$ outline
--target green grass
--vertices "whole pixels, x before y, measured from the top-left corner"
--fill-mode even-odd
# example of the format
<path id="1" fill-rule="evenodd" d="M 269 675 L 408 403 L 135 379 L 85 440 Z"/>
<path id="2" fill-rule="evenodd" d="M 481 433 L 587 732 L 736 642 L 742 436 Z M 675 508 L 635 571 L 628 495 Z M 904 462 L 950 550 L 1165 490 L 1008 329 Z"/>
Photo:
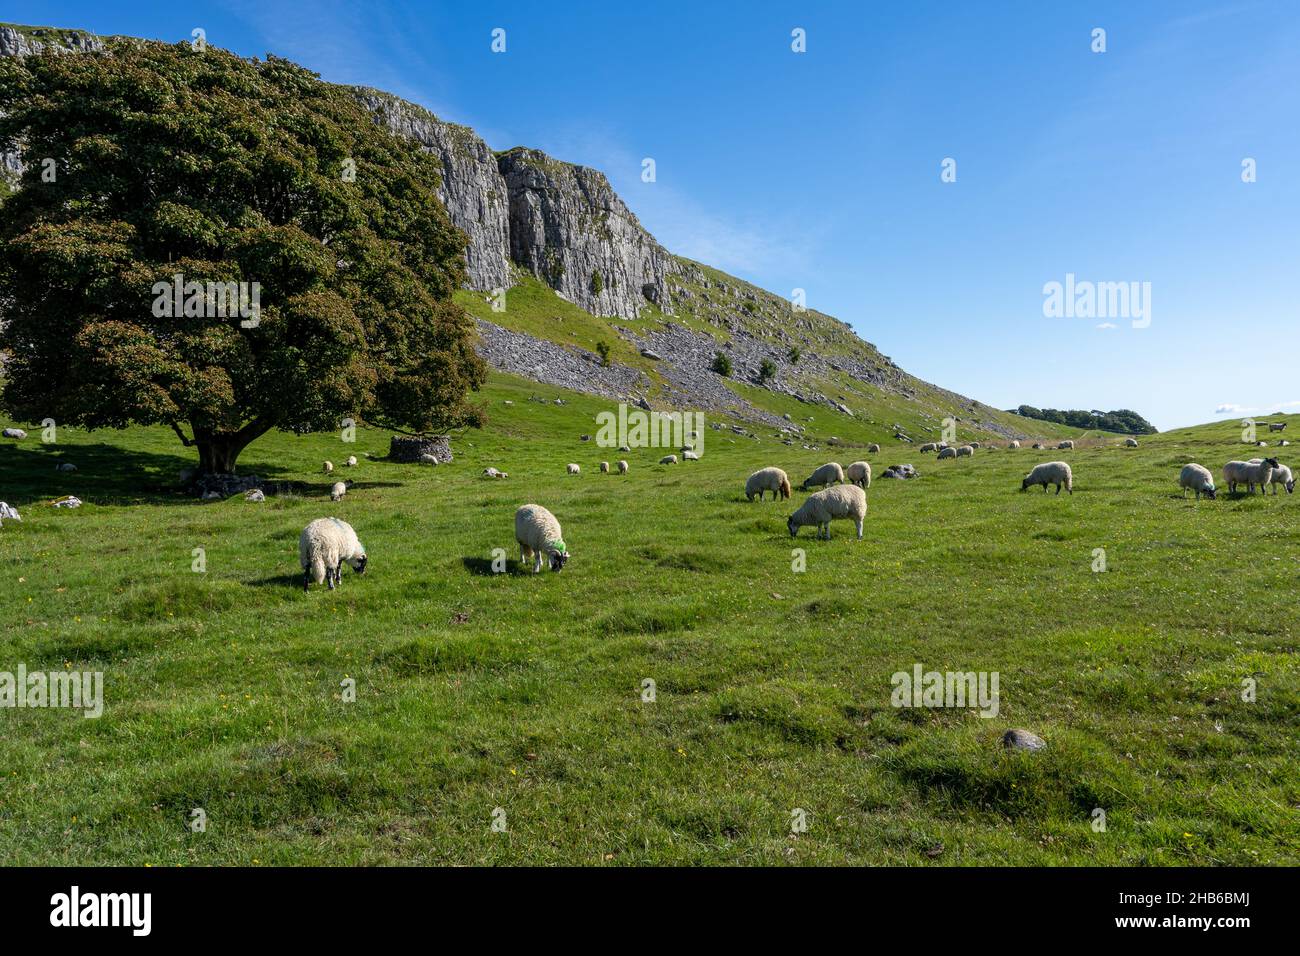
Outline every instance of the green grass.
<path id="1" fill-rule="evenodd" d="M 1251 456 L 1230 422 L 1151 437 L 1129 451 L 1107 439 L 1073 452 L 994 451 L 943 463 L 890 442 L 873 467 L 912 460 L 920 481 L 874 483 L 864 541 L 837 522 L 831 542 L 788 538 L 783 521 L 792 503 L 745 503 L 740 487 L 755 466 L 779 463 L 797 482 L 829 455 L 707 431 L 703 461 L 659 467 L 657 448 L 621 455 L 577 441 L 606 403 L 568 393 L 565 407 L 527 401 L 564 392 L 496 375 L 484 394 L 493 422 L 455 441 L 456 462 L 434 469 L 364 459 L 387 452 L 387 434 L 362 430 L 352 446 L 333 436 L 268 435 L 246 451 L 240 469 L 308 483 L 300 497 L 199 503 L 167 489 L 188 456 L 166 429 L 60 433 L 57 446 L 30 439 L 0 444 L 0 492 L 25 518 L 0 530 L 0 668 L 103 670 L 106 712 L 96 721 L 65 710 L 0 710 L 0 857 L 15 864 L 689 863 L 830 864 L 1297 864 L 1300 860 L 1295 586 L 1300 552 L 1300 496 L 1184 501 L 1175 492 L 1178 467 Z M 912 668 L 998 671 L 1001 714 L 891 708 L 890 674 Z M 295 539 L 308 520 L 333 513 L 357 526 L 372 566 L 334 591 L 301 591 Z M 563 574 L 529 575 L 515 567 L 512 511 L 534 500 L 558 515 L 574 557 Z M 1029 464 L 1063 455 L 1075 466 L 1074 496 L 1017 492 Z M 362 457 L 349 497 L 331 505 L 320 461 Z M 1032 729 L 1050 743 L 1041 754 L 1004 754 L 996 741 L 1011 726 Z M 629 458 L 630 476 L 599 475 L 598 460 Z M 40 504 L 68 492 L 87 502 L 71 512 Z M 490 573 L 494 547 L 511 554 L 509 574 Z M 792 809 L 808 812 L 808 832 L 790 836 Z M 207 833 L 189 832 L 192 808 L 207 811 Z M 1258 701 L 1240 700 L 1241 680 L 1257 679 Z M 207 573 L 191 572 L 193 548 L 206 548 Z M 807 572 L 792 573 L 792 547 L 806 550 Z M 478 476 L 491 463 L 512 476 L 496 483 Z M 344 678 L 357 680 L 356 703 L 339 698 Z M 1097 547 L 1106 549 L 1108 572 L 1090 570 Z M 1090 828 L 1094 808 L 1107 810 L 1106 832 Z M 506 811 L 506 832 L 490 830 L 495 807 Z M 644 678 L 657 683 L 655 703 L 641 701 Z M 59 459 L 79 464 L 72 476 L 53 471 Z"/>

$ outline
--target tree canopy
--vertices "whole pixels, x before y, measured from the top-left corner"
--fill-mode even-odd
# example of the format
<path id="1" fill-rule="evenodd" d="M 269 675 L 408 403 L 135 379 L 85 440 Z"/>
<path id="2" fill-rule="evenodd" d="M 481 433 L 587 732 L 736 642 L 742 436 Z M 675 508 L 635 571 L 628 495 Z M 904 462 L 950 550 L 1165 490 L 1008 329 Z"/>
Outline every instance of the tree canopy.
<path id="1" fill-rule="evenodd" d="M 1025 417 L 1068 425 L 1084 429 L 1097 429 L 1124 434 L 1153 434 L 1158 430 L 1135 411 L 1124 409 L 1107 412 L 1096 410 L 1071 410 L 1041 409 L 1026 405 L 1022 405 L 1010 412 Z"/>
<path id="2" fill-rule="evenodd" d="M 338 428 L 344 416 L 402 430 L 429 432 L 482 424 L 482 413 L 466 396 L 483 383 L 487 369 L 474 350 L 474 324 L 450 297 L 463 280 L 465 238 L 451 223 L 435 192 L 441 170 L 437 160 L 381 128 L 350 93 L 283 59 L 245 60 L 218 49 L 113 40 L 106 52 L 0 58 L 0 143 L 20 146 L 26 167 L 18 190 L 0 205 L 0 346 L 11 355 L 0 400 L 14 417 L 95 428 L 164 423 L 198 451 L 204 471 L 231 471 L 242 448 L 274 427 L 301 433 Z"/>

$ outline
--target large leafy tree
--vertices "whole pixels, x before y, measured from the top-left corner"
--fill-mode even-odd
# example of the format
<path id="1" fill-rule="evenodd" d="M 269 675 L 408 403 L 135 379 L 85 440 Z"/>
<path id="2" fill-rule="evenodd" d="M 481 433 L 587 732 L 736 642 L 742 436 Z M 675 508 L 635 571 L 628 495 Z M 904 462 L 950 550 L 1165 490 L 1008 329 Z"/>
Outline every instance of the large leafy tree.
<path id="1" fill-rule="evenodd" d="M 486 368 L 473 349 L 473 323 L 450 298 L 463 277 L 464 235 L 454 228 L 434 192 L 440 170 L 436 160 L 388 133 L 344 90 L 285 60 L 250 61 L 213 49 L 118 40 L 103 53 L 2 58 L 0 69 L 0 143 L 21 146 L 26 167 L 19 190 L 0 206 L 0 347 L 10 353 L 2 401 L 16 419 L 48 418 L 89 428 L 165 423 L 198 452 L 202 471 L 231 472 L 243 447 L 275 427 L 300 433 L 337 428 L 344 416 L 417 433 L 482 424 L 482 413 L 466 396 L 483 383 Z M 254 320 L 207 297 L 198 315 L 157 315 L 155 283 L 172 284 L 177 273 L 187 282 L 260 284 L 260 308 Z"/>

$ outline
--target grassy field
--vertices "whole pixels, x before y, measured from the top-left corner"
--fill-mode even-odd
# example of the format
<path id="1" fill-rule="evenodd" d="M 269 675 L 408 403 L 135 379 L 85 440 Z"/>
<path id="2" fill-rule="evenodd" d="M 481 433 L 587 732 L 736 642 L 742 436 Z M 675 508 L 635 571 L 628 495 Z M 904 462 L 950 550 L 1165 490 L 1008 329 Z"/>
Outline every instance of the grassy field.
<path id="1" fill-rule="evenodd" d="M 1182 500 L 1174 483 L 1181 463 L 1253 456 L 1232 422 L 1174 431 L 1125 450 L 1104 436 L 1073 452 L 993 451 L 945 463 L 889 443 L 872 467 L 911 460 L 923 478 L 873 483 L 864 541 L 838 522 L 831 542 L 789 538 L 783 521 L 794 503 L 745 503 L 742 482 L 755 467 L 778 463 L 797 481 L 826 459 L 855 457 L 708 432 L 701 462 L 659 467 L 657 448 L 620 454 L 579 442 L 606 403 L 570 394 L 566 406 L 527 401 L 561 392 L 496 375 L 484 394 L 493 422 L 455 441 L 456 462 L 434 469 L 365 459 L 386 454 L 388 434 L 267 436 L 244 453 L 240 470 L 308 483 L 301 496 L 199 503 L 171 489 L 189 456 L 167 429 L 82 433 L 0 444 L 0 495 L 24 515 L 0 529 L 0 670 L 103 670 L 105 713 L 96 721 L 66 710 L 0 710 L 0 858 L 15 864 L 995 864 L 1300 864 L 1300 666 L 1296 652 L 1300 496 Z M 328 514 L 351 521 L 369 550 L 371 569 L 334 592 L 301 590 L 296 538 L 307 521 Z M 923 669 L 999 673 L 1000 714 L 987 720 L 967 710 L 892 708 L 892 673 Z M 512 512 L 532 500 L 558 515 L 573 557 L 564 573 L 533 576 L 516 568 Z M 1062 455 L 1074 465 L 1074 496 L 1017 492 L 1029 465 Z M 346 501 L 330 503 L 320 461 L 362 457 Z M 1004 752 L 998 738 L 1010 727 L 1028 728 L 1049 742 L 1041 753 Z M 628 477 L 597 474 L 598 460 L 629 458 Z M 69 492 L 87 503 L 69 512 L 42 503 Z M 511 554 L 509 573 L 492 574 L 493 548 Z M 206 811 L 207 832 L 190 831 L 192 809 Z M 508 481 L 480 478 L 487 464 L 509 471 Z M 206 549 L 206 573 L 192 571 L 193 548 Z M 807 831 L 791 834 L 794 809 L 806 811 Z M 1242 680 L 1257 681 L 1257 700 L 1241 700 Z M 793 547 L 806 552 L 807 571 L 792 571 Z M 341 698 L 344 679 L 356 680 L 356 702 Z M 645 678 L 656 682 L 656 700 L 641 700 Z"/>

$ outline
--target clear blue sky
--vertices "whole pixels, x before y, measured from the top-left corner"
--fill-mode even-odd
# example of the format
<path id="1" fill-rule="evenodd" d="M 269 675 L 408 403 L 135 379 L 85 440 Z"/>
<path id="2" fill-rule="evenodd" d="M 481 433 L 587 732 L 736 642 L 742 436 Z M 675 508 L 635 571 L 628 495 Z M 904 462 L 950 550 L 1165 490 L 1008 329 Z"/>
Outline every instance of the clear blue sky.
<path id="1" fill-rule="evenodd" d="M 496 149 L 524 144 L 603 170 L 646 226 L 671 250 L 713 264 L 783 295 L 804 287 L 810 306 L 843 318 L 907 370 L 995 405 L 1138 409 L 1161 428 L 1300 406 L 1297 358 L 1300 342 L 1300 4 L 1293 0 L 955 3 L 780 2 L 546 3 L 232 0 L 178 4 L 10 1 L 0 19 L 180 41 L 202 26 L 210 42 L 245 55 L 286 55 L 334 81 L 383 87 L 475 129 Z M 1045 318 L 1042 286 L 1069 273 L 1084 281 L 1151 282 L 1151 326 L 1134 329 L 1128 319 Z M 640 182 L 641 158 L 657 160 L 657 183 Z M 806 29 L 807 53 L 791 52 L 791 29 Z M 957 160 L 957 182 L 939 180 L 944 158 Z M 489 50 L 495 27 L 506 29 L 506 54 Z M 1106 29 L 1106 53 L 1092 53 L 1092 30 Z M 1240 179 L 1246 156 L 1257 162 L 1257 182 Z"/>

